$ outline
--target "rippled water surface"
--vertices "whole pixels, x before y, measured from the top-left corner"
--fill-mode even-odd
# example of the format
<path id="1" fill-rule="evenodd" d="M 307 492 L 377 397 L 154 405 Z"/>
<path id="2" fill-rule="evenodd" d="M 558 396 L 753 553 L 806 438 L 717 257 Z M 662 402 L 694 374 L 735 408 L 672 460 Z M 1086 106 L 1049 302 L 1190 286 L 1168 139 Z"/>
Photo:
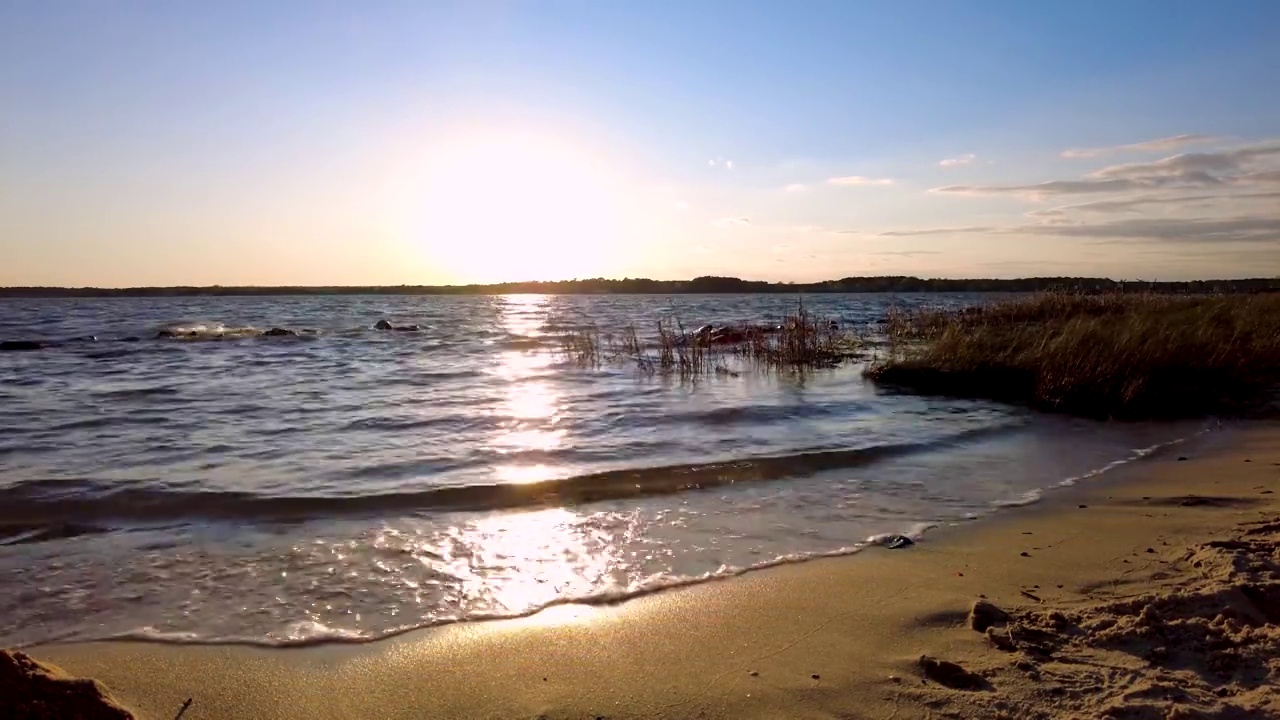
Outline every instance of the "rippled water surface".
<path id="1" fill-rule="evenodd" d="M 118 636 L 281 643 L 374 638 L 405 629 L 461 619 L 524 613 L 553 602 L 615 598 L 789 559 L 854 550 L 879 533 L 912 532 L 1034 499 L 1039 491 L 1141 455 L 1143 450 L 1190 433 L 1188 426 L 1119 426 L 1041 417 L 993 403 L 916 397 L 879 390 L 863 380 L 857 364 L 801 374 L 763 372 L 744 367 L 691 380 L 645 374 L 628 364 L 581 367 L 557 352 L 564 331 L 592 323 L 606 331 L 634 322 L 645 336 L 661 317 L 697 324 L 778 321 L 797 299 L 777 296 L 338 297 L 0 300 L 0 339 L 58 342 L 42 351 L 0 353 L 0 645 Z M 889 304 L 968 303 L 976 298 L 854 295 L 805 298 L 806 308 L 852 328 L 881 319 Z M 383 317 L 418 332 L 372 330 Z M 273 327 L 302 331 L 299 336 L 265 337 L 258 332 Z"/>

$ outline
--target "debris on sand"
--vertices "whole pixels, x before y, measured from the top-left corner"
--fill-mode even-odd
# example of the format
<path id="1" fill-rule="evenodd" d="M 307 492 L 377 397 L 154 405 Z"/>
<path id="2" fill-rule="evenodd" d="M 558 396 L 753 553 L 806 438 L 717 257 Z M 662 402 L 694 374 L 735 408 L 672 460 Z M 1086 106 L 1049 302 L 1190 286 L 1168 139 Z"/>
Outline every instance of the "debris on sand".
<path id="1" fill-rule="evenodd" d="M 978 632 L 984 632 L 990 627 L 1007 622 L 1009 618 L 1008 614 L 987 600 L 978 599 L 974 602 L 968 617 L 969 627 Z"/>
<path id="2" fill-rule="evenodd" d="M 952 689 L 976 691 L 991 689 L 990 684 L 981 676 L 966 670 L 958 664 L 924 655 L 919 658 L 918 663 L 926 678 Z"/>
<path id="3" fill-rule="evenodd" d="M 45 665 L 19 651 L 0 650 L 0 694 L 7 712 L 12 712 L 14 717 L 36 720 L 60 720 L 66 718 L 76 718 L 82 720 L 133 720 L 134 716 L 114 702 L 100 684 L 90 679 L 72 678 L 56 667 Z"/>

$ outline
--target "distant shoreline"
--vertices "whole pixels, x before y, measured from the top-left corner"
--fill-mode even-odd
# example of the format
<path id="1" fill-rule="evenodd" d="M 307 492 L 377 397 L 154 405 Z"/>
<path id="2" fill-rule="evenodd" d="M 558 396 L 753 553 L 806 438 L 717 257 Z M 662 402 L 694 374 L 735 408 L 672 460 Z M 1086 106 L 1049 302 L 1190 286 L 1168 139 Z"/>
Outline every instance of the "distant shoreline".
<path id="1" fill-rule="evenodd" d="M 1163 282 L 1120 281 L 1104 278 L 1043 277 L 1018 279 L 925 279 L 904 276 L 854 277 L 811 283 L 788 283 L 744 280 L 739 278 L 707 276 L 690 280 L 600 279 L 460 285 L 340 286 L 212 286 L 134 287 L 130 288 L 0 287 L 0 298 L 206 297 L 365 295 L 467 295 L 546 294 L 578 295 L 611 294 L 763 294 L 1027 292 L 1063 291 L 1086 292 L 1232 293 L 1280 292 L 1280 278 L 1231 279 Z"/>

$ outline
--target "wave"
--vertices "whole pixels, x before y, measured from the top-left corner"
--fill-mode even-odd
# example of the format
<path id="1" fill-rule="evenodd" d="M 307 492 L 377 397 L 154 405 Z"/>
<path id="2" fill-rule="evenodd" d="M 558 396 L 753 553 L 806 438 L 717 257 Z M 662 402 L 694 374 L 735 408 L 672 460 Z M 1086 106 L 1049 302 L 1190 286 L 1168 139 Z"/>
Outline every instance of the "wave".
<path id="1" fill-rule="evenodd" d="M 1018 507 L 1039 502 L 1043 497 L 1046 490 L 1072 486 L 1083 480 L 1094 478 L 1147 457 L 1163 449 L 1177 445 L 1210 432 L 1211 428 L 1204 428 L 1186 437 L 1176 438 L 1141 448 L 1133 449 L 1128 456 L 1112 461 L 1104 465 L 1081 474 L 1063 479 L 1050 488 L 1032 489 L 1015 498 L 997 501 L 992 504 L 996 507 Z"/>
<path id="2" fill-rule="evenodd" d="M 433 487 L 420 490 L 352 496 L 269 496 L 249 492 L 122 486 L 117 480 L 109 484 L 88 480 L 35 480 L 0 489 L 0 527 L 13 522 L 160 522 L 203 519 L 220 520 L 301 521 L 314 518 L 367 515 L 385 512 L 408 513 L 427 511 L 478 511 L 540 506 L 565 506 L 612 500 L 666 495 L 738 484 L 774 481 L 810 476 L 821 472 L 855 467 L 906 454 L 937 449 L 972 440 L 1005 428 L 991 428 L 969 431 L 933 442 L 889 444 L 856 449 L 814 452 L 707 463 L 675 465 L 608 471 L 522 484 L 479 484 Z"/>
<path id="3" fill-rule="evenodd" d="M 607 606 L 671 590 L 731 579 L 750 573 L 786 565 L 852 555 L 883 544 L 900 535 L 919 543 L 938 523 L 915 523 L 897 533 L 883 533 L 870 536 L 859 542 L 829 550 L 783 554 L 767 560 L 742 566 L 723 565 L 715 570 L 698 575 L 656 575 L 624 588 L 608 588 L 584 594 L 564 596 L 520 610 L 425 618 L 418 622 L 374 630 L 357 630 L 327 626 L 314 621 L 293 621 L 279 631 L 262 636 L 225 635 L 203 635 L 189 631 L 166 631 L 145 627 L 101 637 L 77 638 L 60 638 L 54 641 L 112 640 L 183 645 L 234 645 L 275 648 L 316 646 L 330 644 L 361 644 L 378 641 L 419 630 L 464 622 L 483 622 L 528 617 L 557 607 L 576 606 Z M 1133 450 L 1130 455 L 1082 474 L 1060 481 L 1055 487 L 1070 486 L 1082 480 L 1095 477 L 1151 455 L 1159 450 L 1185 442 L 1211 431 L 1207 428 L 1191 435 Z M 1041 499 L 1042 493 L 1036 490 L 1017 503 L 996 503 L 997 507 L 1025 504 Z"/>
<path id="4" fill-rule="evenodd" d="M 886 538 L 902 535 L 918 542 L 932 524 L 916 524 L 897 533 L 875 535 L 855 544 L 827 551 L 784 554 L 768 560 L 743 566 L 726 566 L 698 575 L 659 575 L 625 588 L 610 588 L 587 594 L 563 596 L 519 611 L 475 613 L 463 616 L 442 617 L 375 631 L 362 631 L 330 627 L 314 621 L 296 621 L 288 624 L 281 632 L 265 636 L 202 636 L 193 632 L 162 631 L 147 627 L 91 639 L 96 640 L 150 642 L 180 645 L 235 645 L 280 648 L 285 647 L 307 647 L 330 644 L 361 644 L 386 639 L 418 630 L 460 623 L 484 622 L 529 617 L 553 608 L 568 606 L 607 606 L 671 590 L 739 577 L 747 573 L 820 559 L 848 556 L 882 544 Z"/>

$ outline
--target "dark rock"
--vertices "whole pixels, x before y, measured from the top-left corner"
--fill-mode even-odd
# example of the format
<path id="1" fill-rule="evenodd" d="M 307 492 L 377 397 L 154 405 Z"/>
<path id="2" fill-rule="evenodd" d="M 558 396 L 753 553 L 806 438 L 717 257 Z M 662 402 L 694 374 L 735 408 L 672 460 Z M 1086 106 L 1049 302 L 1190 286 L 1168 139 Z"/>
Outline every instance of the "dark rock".
<path id="1" fill-rule="evenodd" d="M 979 675 L 966 670 L 958 664 L 924 655 L 919 658 L 918 664 L 927 678 L 949 688 L 961 690 L 985 690 L 991 687 L 987 681 Z"/>
<path id="2" fill-rule="evenodd" d="M 1189 459 L 1185 456 L 1179 456 L 1176 460 L 1180 462 L 1184 461 L 1186 461 Z"/>
<path id="3" fill-rule="evenodd" d="M 173 338 L 181 336 L 181 334 L 173 330 L 165 328 L 157 332 L 156 337 L 158 339 Z"/>
<path id="4" fill-rule="evenodd" d="M 1025 552 L 1021 552 L 1020 555 L 1022 557 L 1030 557 L 1029 553 Z"/>
<path id="5" fill-rule="evenodd" d="M 915 544 L 913 540 L 905 536 L 894 534 L 883 539 L 882 543 L 886 548 L 893 549 L 898 549 L 908 547 Z"/>
<path id="6" fill-rule="evenodd" d="M 140 342 L 142 338 L 135 336 L 127 336 L 118 339 L 118 342 L 126 342 L 131 343 L 136 342 Z"/>
<path id="7" fill-rule="evenodd" d="M 374 324 L 373 328 L 377 330 L 392 330 L 393 328 L 392 324 L 388 321 L 384 319 L 378 321 Z"/>
<path id="8" fill-rule="evenodd" d="M 87 336 L 84 336 L 72 338 L 66 341 L 72 343 L 95 343 L 99 340 L 96 336 L 91 335 Z"/>
<path id="9" fill-rule="evenodd" d="M 20 340 L 16 341 L 6 341 L 0 342 L 0 351 L 31 351 L 43 349 L 46 345 L 38 341 Z"/>
<path id="10" fill-rule="evenodd" d="M 815 674 L 810 675 L 813 680 L 818 680 L 820 679 L 820 675 L 815 673 Z"/>
<path id="11" fill-rule="evenodd" d="M 970 628 L 979 632 L 984 632 L 991 627 L 1008 621 L 1009 615 L 989 601 L 980 599 L 974 602 L 968 618 Z"/>
<path id="12" fill-rule="evenodd" d="M 298 333 L 292 330 L 276 327 L 278 328 L 272 328 L 262 333 L 263 336 L 271 337 L 292 336 L 297 336 Z"/>
<path id="13" fill-rule="evenodd" d="M 419 325 L 396 326 L 391 329 L 400 332 L 418 332 L 420 329 Z"/>

